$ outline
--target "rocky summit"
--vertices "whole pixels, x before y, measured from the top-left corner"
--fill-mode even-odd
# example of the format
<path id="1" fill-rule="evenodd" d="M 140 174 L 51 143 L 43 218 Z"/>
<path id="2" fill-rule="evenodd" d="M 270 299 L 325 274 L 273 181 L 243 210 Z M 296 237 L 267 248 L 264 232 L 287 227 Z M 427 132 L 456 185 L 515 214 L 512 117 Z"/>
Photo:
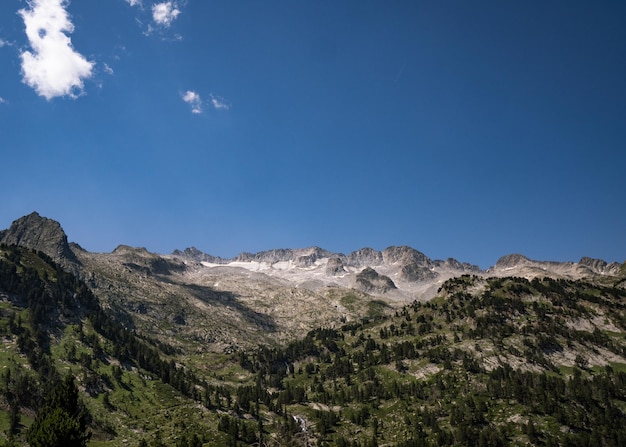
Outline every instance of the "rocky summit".
<path id="1" fill-rule="evenodd" d="M 77 261 L 76 257 L 70 248 L 67 237 L 60 224 L 52 219 L 40 216 L 36 211 L 14 221 L 9 229 L 0 232 L 0 243 L 8 245 L 14 245 L 26 247 L 34 250 L 43 252 L 62 264 L 73 263 Z"/>

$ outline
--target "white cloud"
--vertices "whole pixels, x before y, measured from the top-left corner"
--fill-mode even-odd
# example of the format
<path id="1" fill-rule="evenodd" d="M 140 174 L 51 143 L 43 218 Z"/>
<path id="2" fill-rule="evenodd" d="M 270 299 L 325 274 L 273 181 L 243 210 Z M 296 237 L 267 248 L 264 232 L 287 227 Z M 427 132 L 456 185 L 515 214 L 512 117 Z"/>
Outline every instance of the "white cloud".
<path id="1" fill-rule="evenodd" d="M 29 10 L 24 9 L 17 11 L 23 18 L 26 29 L 26 34 L 33 52 L 25 51 L 21 53 L 23 78 L 23 82 L 35 89 L 37 93 L 49 100 L 55 97 L 64 96 L 77 97 L 76 92 L 83 89 L 83 80 L 91 77 L 94 64 L 74 50 L 70 39 L 66 34 L 73 33 L 74 27 L 65 8 L 67 4 L 67 0 L 28 0 Z"/>
<path id="2" fill-rule="evenodd" d="M 218 96 L 211 94 L 211 102 L 214 108 L 220 110 L 218 109 L 228 110 L 231 106 L 225 102 L 224 99 Z"/>
<path id="3" fill-rule="evenodd" d="M 171 1 L 154 4 L 152 7 L 152 13 L 153 19 L 156 23 L 165 27 L 169 27 L 171 23 L 181 12 L 175 3 Z"/>
<path id="4" fill-rule="evenodd" d="M 141 6 L 141 0 L 126 0 L 130 5 L 131 6 L 137 6 L 137 5 Z"/>
<path id="5" fill-rule="evenodd" d="M 188 90 L 182 97 L 183 101 L 184 101 L 190 105 L 192 109 L 192 113 L 197 114 L 202 113 L 202 101 L 199 94 L 194 91 Z"/>
<path id="6" fill-rule="evenodd" d="M 1 38 L 0 39 L 0 48 L 6 46 L 4 45 L 8 45 L 10 44 Z"/>
<path id="7" fill-rule="evenodd" d="M 107 74 L 112 75 L 114 74 L 114 71 L 108 64 L 104 63 L 104 70 Z"/>
<path id="8" fill-rule="evenodd" d="M 8 102 L 2 97 L 0 97 L 0 104 L 4 104 Z"/>

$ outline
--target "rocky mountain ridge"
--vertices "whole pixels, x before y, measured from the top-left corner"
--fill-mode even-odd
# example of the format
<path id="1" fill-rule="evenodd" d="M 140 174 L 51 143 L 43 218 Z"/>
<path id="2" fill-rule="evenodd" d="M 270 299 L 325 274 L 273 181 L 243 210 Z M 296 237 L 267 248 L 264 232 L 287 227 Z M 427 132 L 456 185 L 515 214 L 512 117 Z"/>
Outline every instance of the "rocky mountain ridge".
<path id="1" fill-rule="evenodd" d="M 530 279 L 540 276 L 549 276 L 573 279 L 592 276 L 620 275 L 623 271 L 623 266 L 615 262 L 609 263 L 603 260 L 584 257 L 578 262 L 536 261 L 519 254 L 511 254 L 501 257 L 494 266 L 482 271 L 478 266 L 451 258 L 444 260 L 433 260 L 420 251 L 408 246 L 390 246 L 381 251 L 368 247 L 362 248 L 347 255 L 330 251 L 316 246 L 296 249 L 283 248 L 251 253 L 244 252 L 233 258 L 225 258 L 208 254 L 194 247 L 178 250 L 169 255 L 154 254 L 145 249 L 120 245 L 110 255 L 124 255 L 128 258 L 125 267 L 144 273 L 168 274 L 171 268 L 181 273 L 186 270 L 193 271 L 197 276 L 198 270 L 228 267 L 252 271 L 315 288 L 322 286 L 336 285 L 342 287 L 353 287 L 365 291 L 357 277 L 362 270 L 370 268 L 378 274 L 389 278 L 393 287 L 374 288 L 366 287 L 368 293 L 380 294 L 391 293 L 393 298 L 413 299 L 430 297 L 436 285 L 452 277 L 470 273 L 488 276 L 518 276 Z M 58 222 L 34 212 L 14 221 L 9 229 L 0 231 L 0 244 L 19 245 L 44 252 L 57 262 L 76 271 L 80 261 L 80 255 L 87 253 L 77 244 L 68 242 L 67 236 Z M 150 265 L 140 265 L 148 253 L 151 257 Z M 139 263 L 133 261 L 133 256 L 138 257 Z M 91 256 L 106 255 L 90 253 Z"/>
<path id="2" fill-rule="evenodd" d="M 295 249 L 275 249 L 254 253 L 242 253 L 231 259 L 211 255 L 203 252 L 194 247 L 187 248 L 183 250 L 175 250 L 171 255 L 188 261 L 205 262 L 224 265 L 236 262 L 259 262 L 272 264 L 280 262 L 290 262 L 299 267 L 308 267 L 323 259 L 336 259 L 344 266 L 361 268 L 400 263 L 404 265 L 414 264 L 426 267 L 434 267 L 445 266 L 469 272 L 477 272 L 481 271 L 480 267 L 467 263 L 462 263 L 452 258 L 445 260 L 432 260 L 424 254 L 413 248 L 406 246 L 391 246 L 381 251 L 366 247 L 355 251 L 347 255 L 330 251 L 314 246 L 314 247 Z"/>
<path id="3" fill-rule="evenodd" d="M 435 260 L 408 246 L 390 247 L 380 251 L 365 247 L 347 255 L 315 247 L 296 249 L 276 249 L 253 254 L 244 252 L 232 260 L 210 255 L 192 247 L 166 255 L 151 253 L 147 249 L 120 245 L 112 253 L 91 253 L 68 241 L 60 223 L 33 213 L 15 221 L 9 229 L 0 232 L 0 243 L 18 245 L 44 252 L 87 283 L 102 303 L 130 327 L 137 327 L 163 340 L 181 339 L 198 344 L 198 349 L 205 349 L 207 342 L 216 350 L 226 350 L 243 343 L 269 343 L 292 338 L 316 327 L 331 327 L 349 321 L 399 308 L 407 303 L 433 298 L 446 280 L 469 274 L 485 277 L 517 276 L 529 279 L 546 276 L 565 279 L 626 277 L 626 269 L 618 264 L 586 258 L 577 263 L 533 261 L 521 255 L 506 255 L 485 272 L 476 266 L 453 259 Z"/>
<path id="4" fill-rule="evenodd" d="M 587 257 L 583 257 L 577 262 L 568 262 L 542 261 L 532 260 L 520 254 L 510 254 L 500 258 L 493 267 L 491 267 L 484 272 L 487 274 L 493 274 L 496 276 L 517 276 L 534 277 L 542 275 L 549 276 L 553 275 L 574 278 L 597 275 L 611 275 L 615 276 L 621 273 L 623 266 L 615 262 L 609 263 L 603 260 Z"/>
<path id="5" fill-rule="evenodd" d="M 624 273 L 624 267 L 616 262 L 608 263 L 604 260 L 584 257 L 578 262 L 536 261 L 519 254 L 512 254 L 501 257 L 494 266 L 484 270 L 477 266 L 451 258 L 444 260 L 432 260 L 423 253 L 408 246 L 392 246 L 380 251 L 367 247 L 346 255 L 315 247 L 299 249 L 275 249 L 254 254 L 244 253 L 230 259 L 209 255 L 194 247 L 174 251 L 171 256 L 189 264 L 198 263 L 205 269 L 228 267 L 262 273 L 266 275 L 298 283 L 307 283 L 310 287 L 334 284 L 343 287 L 351 287 L 376 295 L 382 295 L 394 299 L 427 299 L 432 297 L 441 283 L 448 279 L 465 274 L 474 274 L 486 276 L 517 276 L 529 279 L 546 276 L 567 279 L 576 279 L 607 276 L 617 276 Z M 358 276 L 364 269 L 370 269 L 391 281 L 391 287 L 372 287 L 363 282 Z"/>

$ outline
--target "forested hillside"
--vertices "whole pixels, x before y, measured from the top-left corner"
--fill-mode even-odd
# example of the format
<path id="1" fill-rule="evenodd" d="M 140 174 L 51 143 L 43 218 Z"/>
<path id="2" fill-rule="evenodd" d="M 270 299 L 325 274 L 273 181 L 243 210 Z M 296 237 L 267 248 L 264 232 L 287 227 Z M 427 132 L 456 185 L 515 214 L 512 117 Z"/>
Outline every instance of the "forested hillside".
<path id="1" fill-rule="evenodd" d="M 155 383 L 167 384 L 167 394 L 179 394 L 190 399 L 197 398 L 202 389 L 193 373 L 171 360 L 174 351 L 165 345 L 140 336 L 113 319 L 100 305 L 88 288 L 71 274 L 64 271 L 43 253 L 16 247 L 1 246 L 0 251 L 0 333 L 3 337 L 2 354 L 2 407 L 7 411 L 8 425 L 4 431 L 8 443 L 27 441 L 32 445 L 82 445 L 90 436 L 97 440 L 114 439 L 122 427 L 112 422 L 107 410 L 116 410 L 111 400 L 128 389 L 133 402 L 134 380 L 141 380 L 140 391 L 148 396 Z M 35 442 L 35 437 L 44 436 L 43 432 L 55 432 L 60 438 Z M 71 400 L 55 397 L 59 393 L 72 395 Z"/>
<path id="2" fill-rule="evenodd" d="M 573 445 L 626 446 L 626 293 L 620 278 L 606 277 L 602 284 L 554 279 L 492 278 L 465 275 L 445 282 L 434 300 L 414 303 L 394 312 L 316 330 L 286 345 L 262 346 L 229 354 L 187 352 L 141 334 L 102 307 L 87 286 L 43 254 L 16 247 L 2 246 L 0 250 L 0 335 L 3 341 L 0 353 L 0 429 L 5 445 L 180 446 L 294 445 L 381 446 L 464 445 Z"/>

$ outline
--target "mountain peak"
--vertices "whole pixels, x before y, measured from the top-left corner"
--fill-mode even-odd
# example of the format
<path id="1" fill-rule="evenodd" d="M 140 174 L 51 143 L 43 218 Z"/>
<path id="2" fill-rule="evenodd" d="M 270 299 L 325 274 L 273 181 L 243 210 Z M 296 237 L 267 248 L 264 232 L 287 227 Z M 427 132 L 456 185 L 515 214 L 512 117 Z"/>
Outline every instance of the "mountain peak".
<path id="1" fill-rule="evenodd" d="M 64 263 L 67 262 L 76 263 L 77 260 L 69 245 L 67 236 L 61 226 L 57 221 L 44 217 L 40 216 L 37 212 L 33 212 L 14 221 L 9 229 L 0 233 L 0 242 L 9 245 L 16 245 L 43 252 L 58 262 Z"/>
<path id="2" fill-rule="evenodd" d="M 531 261 L 525 255 L 517 254 L 512 254 L 506 255 L 502 257 L 496 262 L 495 267 L 498 268 L 510 268 L 525 264 Z"/>
<path id="3" fill-rule="evenodd" d="M 406 263 L 414 263 L 421 266 L 431 266 L 431 260 L 421 252 L 409 246 L 391 246 L 382 251 L 384 262 L 391 263 L 399 262 Z"/>

